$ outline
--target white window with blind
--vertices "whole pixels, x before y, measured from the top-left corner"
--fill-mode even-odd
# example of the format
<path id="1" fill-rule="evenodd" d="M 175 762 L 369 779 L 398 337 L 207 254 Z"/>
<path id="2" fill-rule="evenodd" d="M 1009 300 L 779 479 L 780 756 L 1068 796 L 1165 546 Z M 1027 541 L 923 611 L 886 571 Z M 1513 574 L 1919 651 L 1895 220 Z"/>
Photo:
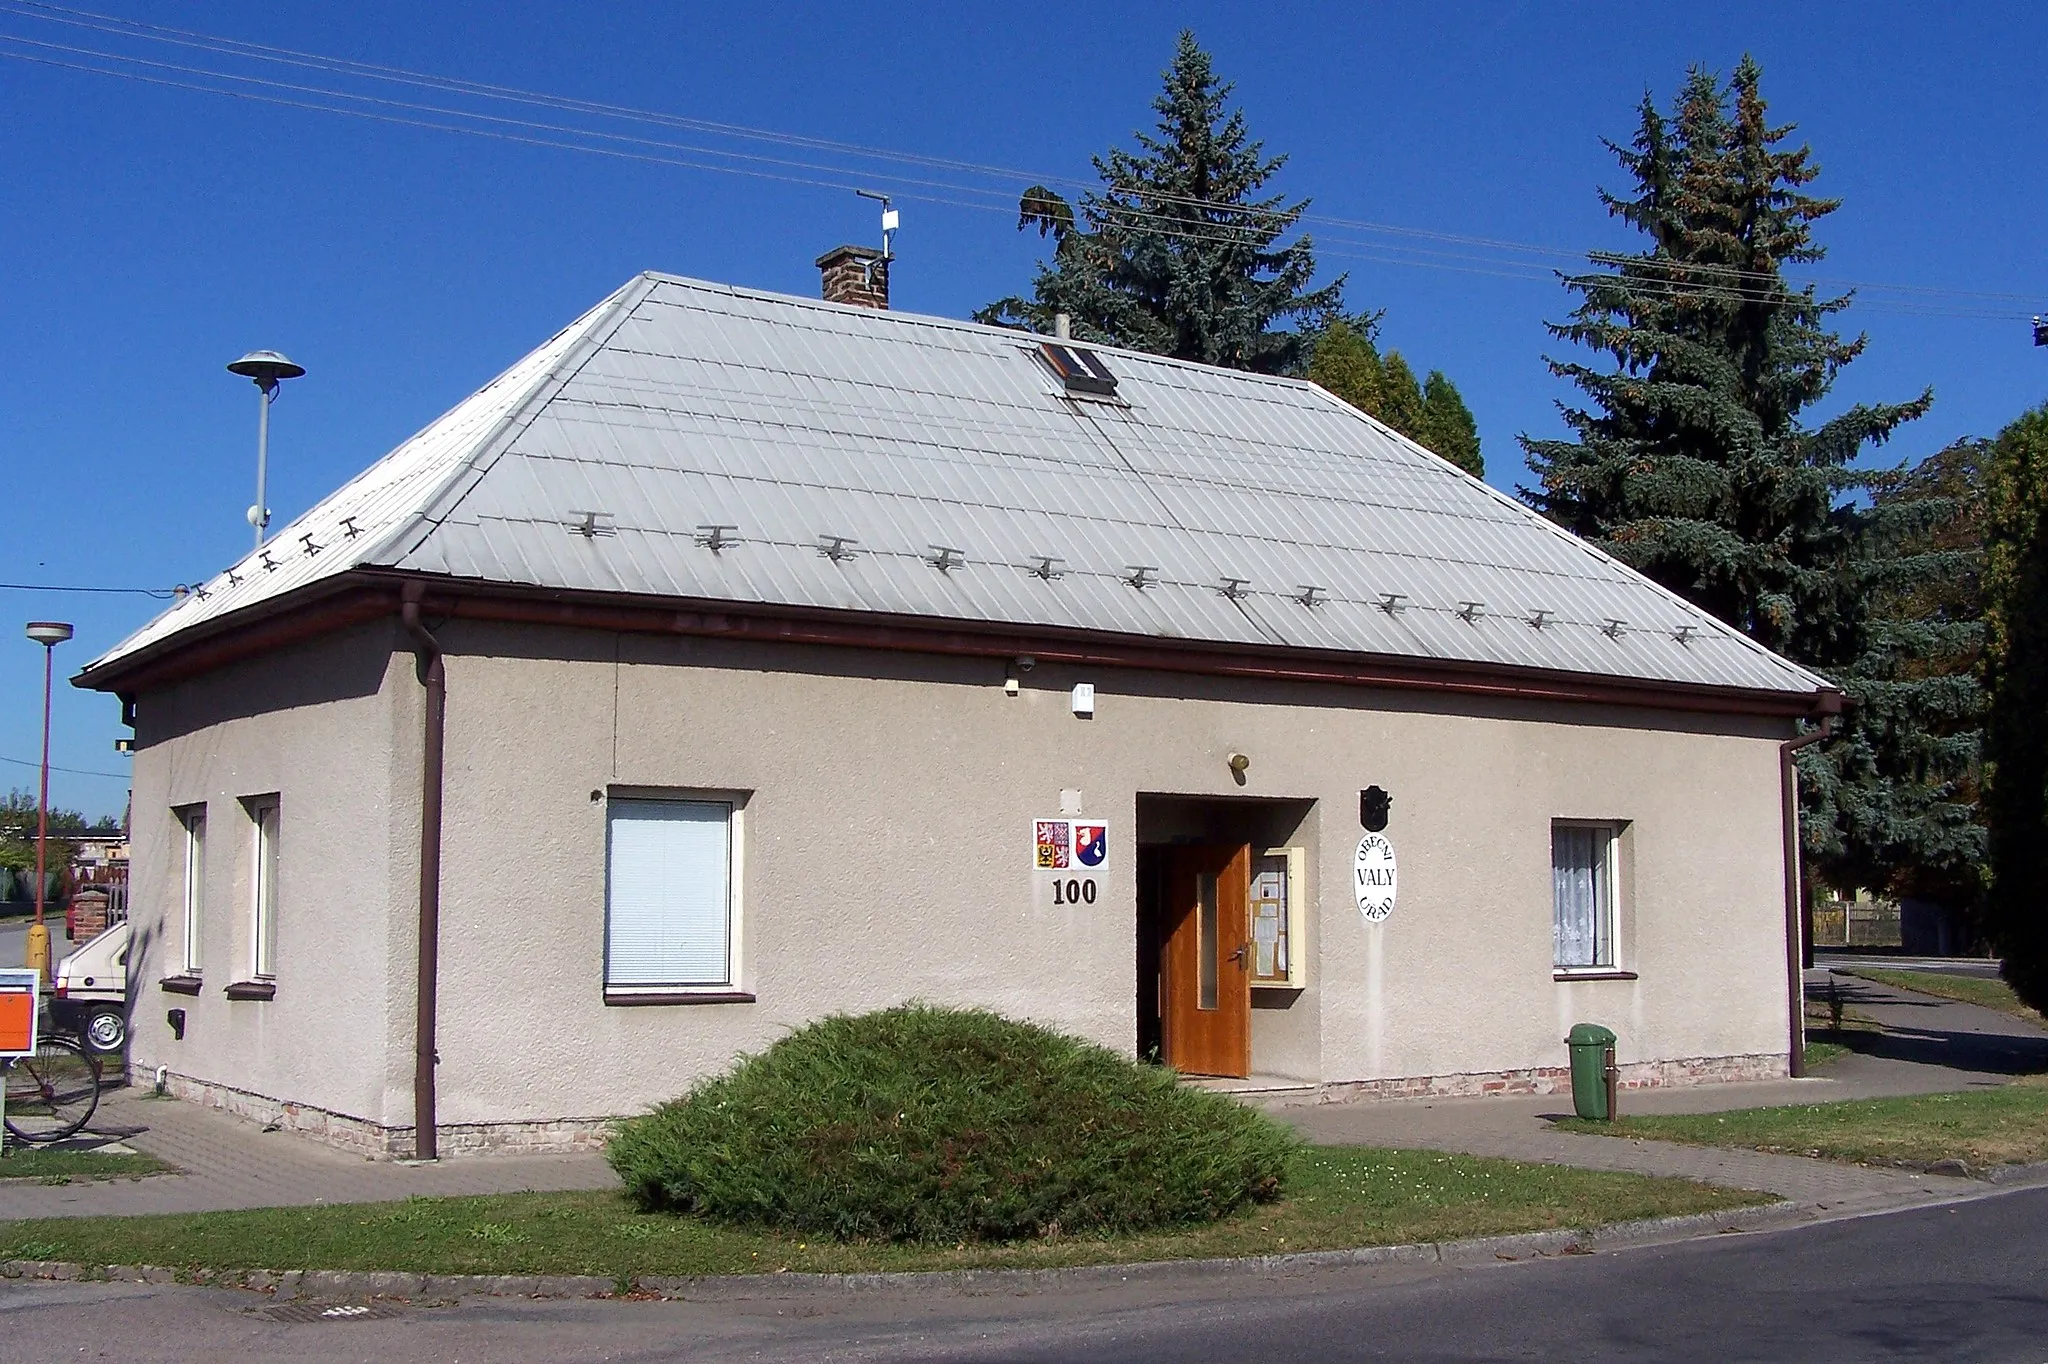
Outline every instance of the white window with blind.
<path id="1" fill-rule="evenodd" d="M 1559 976 L 1582 972 L 1613 972 L 1620 968 L 1616 947 L 1620 928 L 1619 851 L 1623 826 L 1617 823 L 1558 820 L 1552 823 L 1552 872 L 1554 903 L 1554 969 Z"/>
<path id="2" fill-rule="evenodd" d="M 740 864 L 741 805 L 735 798 L 614 796 L 607 804 L 607 835 L 605 994 L 613 1002 L 685 1002 L 694 997 L 732 999 L 739 989 L 739 905 L 736 869 Z"/>
<path id="3" fill-rule="evenodd" d="M 182 975 L 193 976 L 201 975 L 205 857 L 206 806 L 196 805 L 175 811 L 182 830 L 183 861 L 182 870 Z"/>

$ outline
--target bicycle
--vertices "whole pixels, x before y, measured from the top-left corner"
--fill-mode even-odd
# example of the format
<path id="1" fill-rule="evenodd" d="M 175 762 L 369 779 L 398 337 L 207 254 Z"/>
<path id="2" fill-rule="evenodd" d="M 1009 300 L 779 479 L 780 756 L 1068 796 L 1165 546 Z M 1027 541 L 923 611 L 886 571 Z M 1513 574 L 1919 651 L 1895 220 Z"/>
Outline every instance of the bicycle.
<path id="1" fill-rule="evenodd" d="M 46 1144 L 62 1140 L 79 1132 L 95 1113 L 101 1091 L 101 1071 L 98 1059 L 71 1037 L 49 1032 L 39 1039 L 35 1053 L 4 1063 L 5 1133 L 25 1144 Z"/>

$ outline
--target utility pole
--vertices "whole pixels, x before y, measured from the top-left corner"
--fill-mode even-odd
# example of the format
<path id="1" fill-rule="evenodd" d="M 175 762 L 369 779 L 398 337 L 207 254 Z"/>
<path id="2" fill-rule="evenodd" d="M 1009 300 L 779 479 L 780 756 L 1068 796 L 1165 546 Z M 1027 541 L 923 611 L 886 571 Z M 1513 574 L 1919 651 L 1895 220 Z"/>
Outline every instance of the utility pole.
<path id="1" fill-rule="evenodd" d="M 49 930 L 45 921 L 48 880 L 47 859 L 48 787 L 51 708 L 54 647 L 73 638 L 73 625 L 60 622 L 34 621 L 25 626 L 28 639 L 45 646 L 45 679 L 38 812 L 35 918 L 28 931 L 24 965 L 40 973 L 46 987 L 51 979 L 51 951 Z"/>
<path id="2" fill-rule="evenodd" d="M 252 379 L 259 391 L 259 436 L 255 503 L 248 509 L 247 517 L 254 531 L 254 549 L 261 550 L 270 514 L 266 500 L 267 456 L 269 409 L 283 380 L 303 376 L 306 370 L 278 352 L 258 349 L 227 365 L 228 372 Z"/>

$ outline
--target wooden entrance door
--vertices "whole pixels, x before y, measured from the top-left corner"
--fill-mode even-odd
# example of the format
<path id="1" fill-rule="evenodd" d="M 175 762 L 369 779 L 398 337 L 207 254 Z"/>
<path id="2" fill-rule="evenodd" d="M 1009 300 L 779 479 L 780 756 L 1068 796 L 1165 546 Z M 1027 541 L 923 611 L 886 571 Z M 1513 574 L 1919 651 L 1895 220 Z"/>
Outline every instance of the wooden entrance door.
<path id="1" fill-rule="evenodd" d="M 1166 1063 L 1187 1074 L 1246 1077 L 1250 1070 L 1249 845 L 1171 848 L 1168 852 L 1163 901 L 1162 1002 L 1162 1055 Z"/>

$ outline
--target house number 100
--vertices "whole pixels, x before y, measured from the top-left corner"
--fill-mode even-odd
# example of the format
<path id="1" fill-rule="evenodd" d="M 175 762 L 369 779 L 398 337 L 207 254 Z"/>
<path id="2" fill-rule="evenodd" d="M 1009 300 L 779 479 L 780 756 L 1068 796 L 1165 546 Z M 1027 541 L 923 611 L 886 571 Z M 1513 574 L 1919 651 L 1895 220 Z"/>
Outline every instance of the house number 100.
<path id="1" fill-rule="evenodd" d="M 1054 900 L 1055 905 L 1094 904 L 1097 898 L 1097 886 L 1093 878 L 1081 879 L 1070 878 L 1063 881 L 1053 880 Z"/>

